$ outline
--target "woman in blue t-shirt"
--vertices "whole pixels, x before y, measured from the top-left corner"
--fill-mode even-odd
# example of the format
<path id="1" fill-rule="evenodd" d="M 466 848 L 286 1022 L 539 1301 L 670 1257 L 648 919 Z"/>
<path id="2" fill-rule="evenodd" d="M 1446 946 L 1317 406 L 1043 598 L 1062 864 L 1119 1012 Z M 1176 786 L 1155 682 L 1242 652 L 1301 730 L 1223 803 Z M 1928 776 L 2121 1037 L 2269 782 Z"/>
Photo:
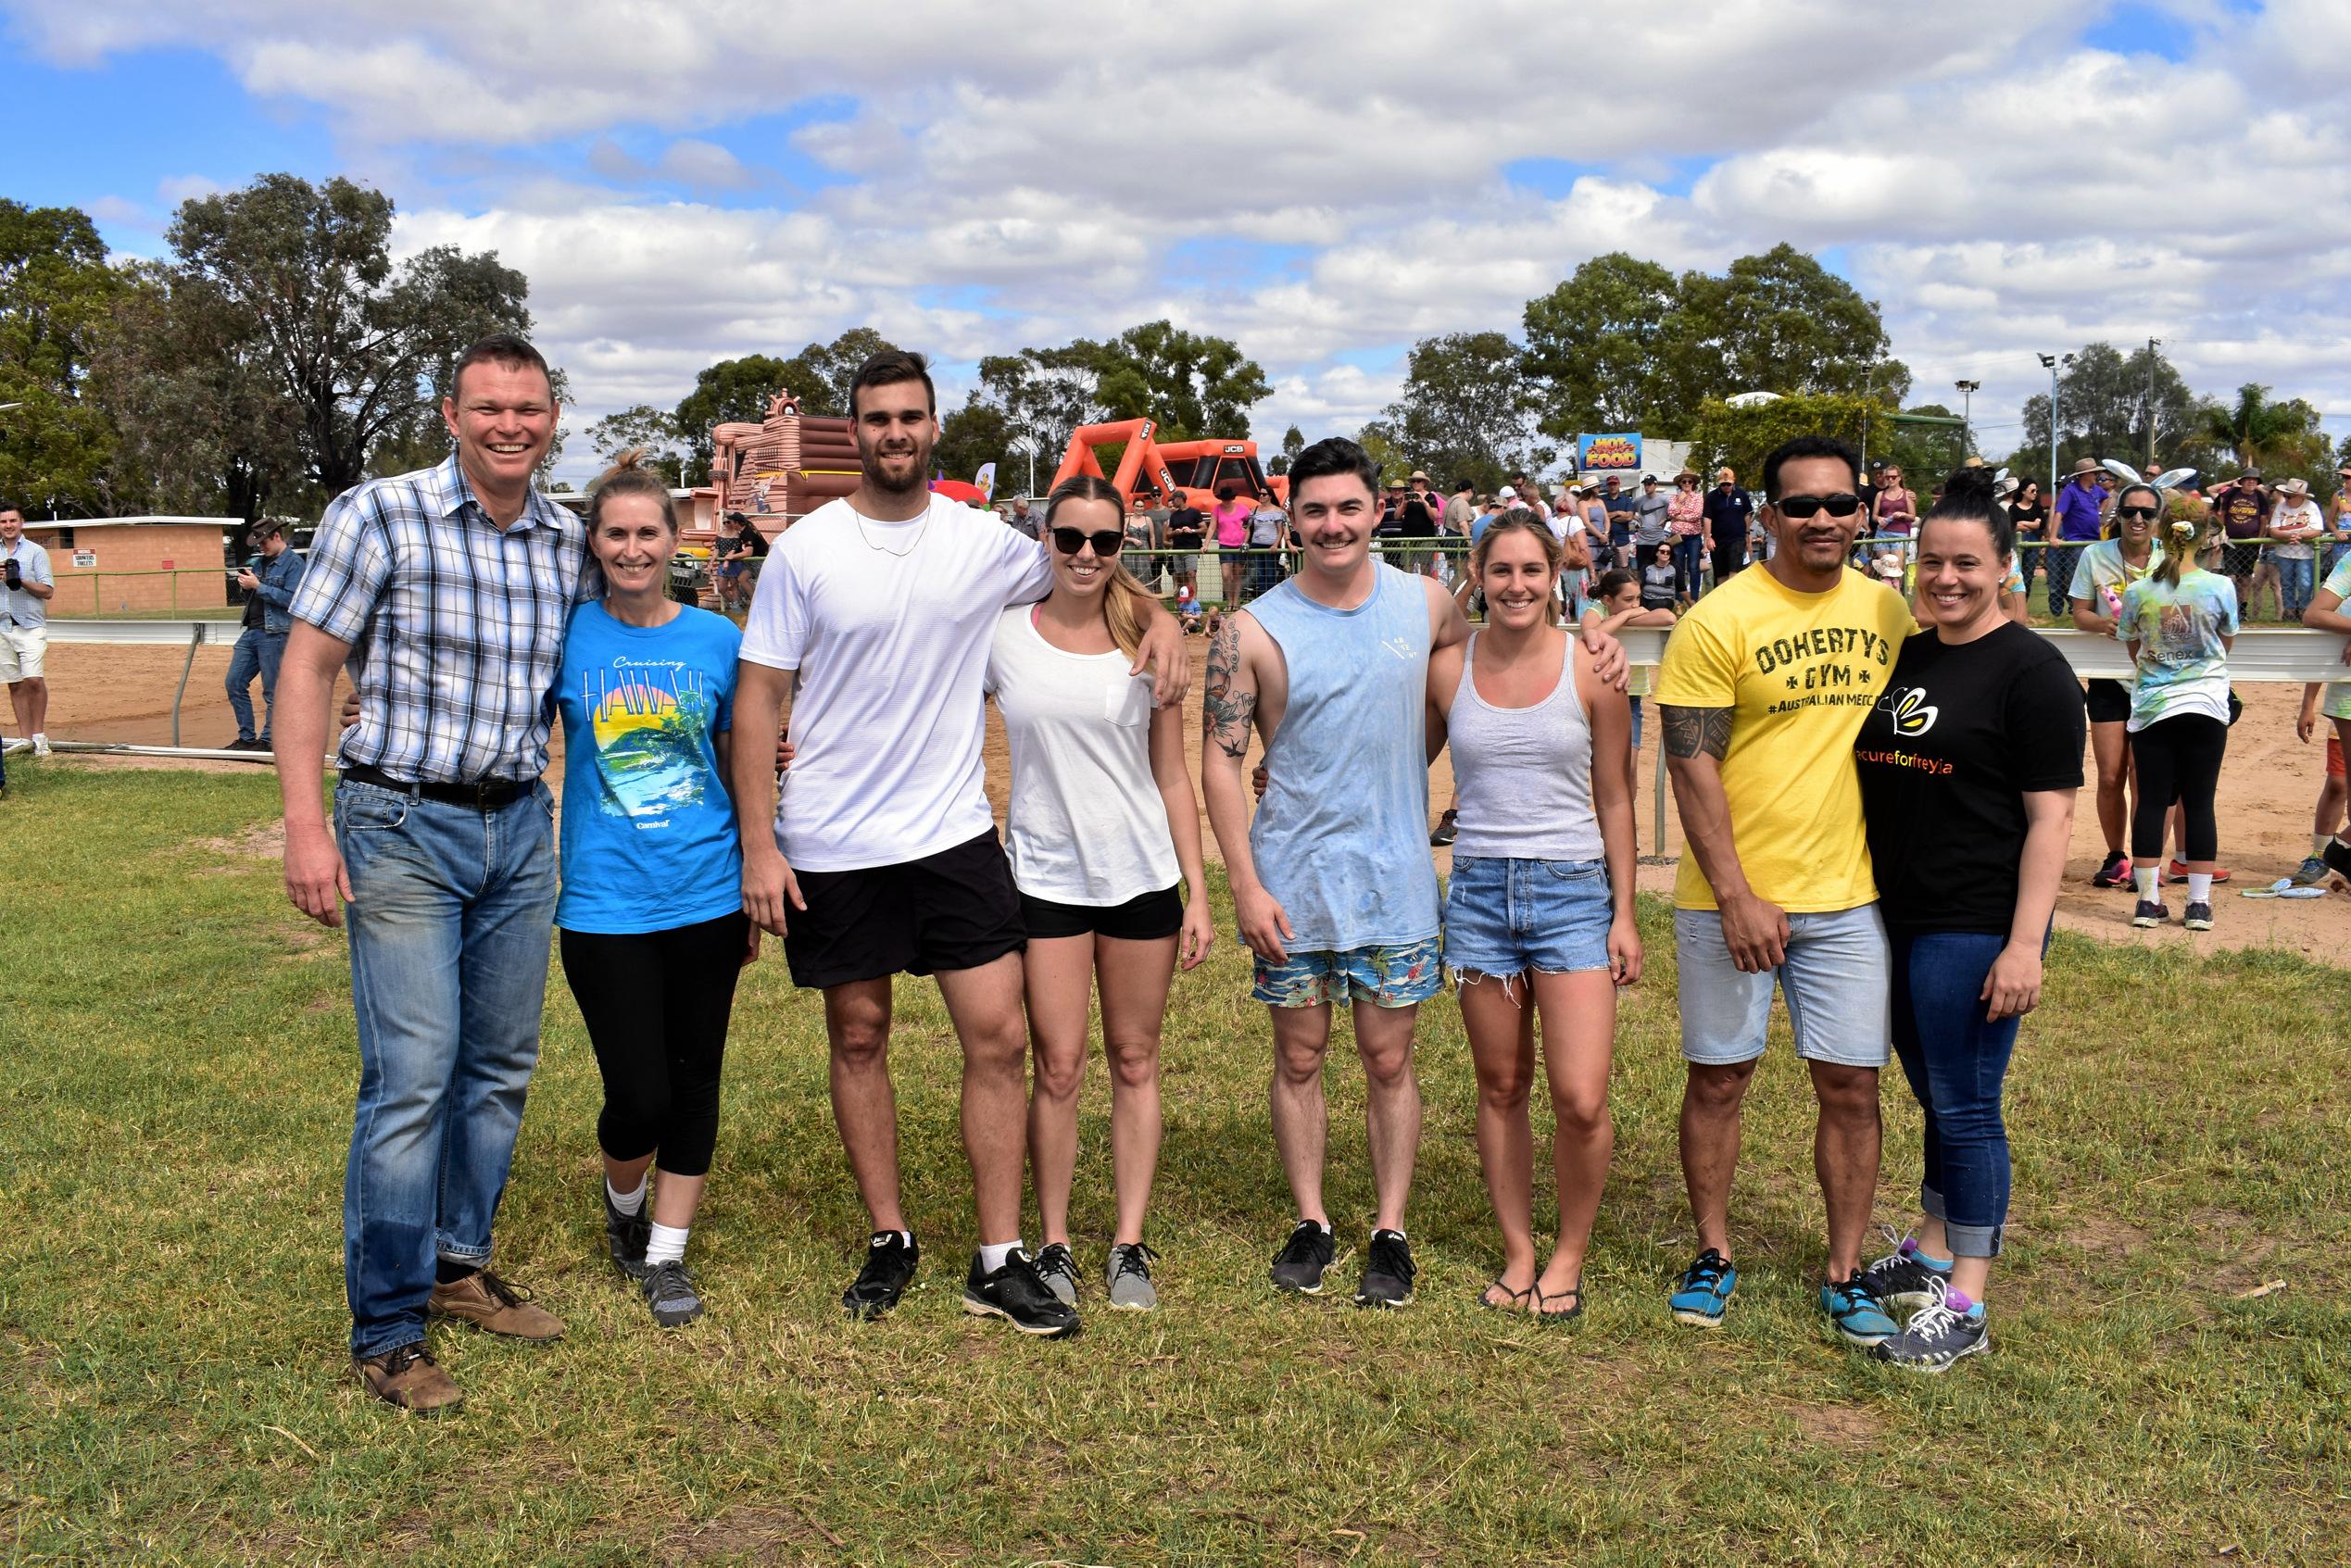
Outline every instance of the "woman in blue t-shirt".
<path id="1" fill-rule="evenodd" d="M 588 1030 L 606 1093 L 597 1130 L 605 1168 L 604 1210 L 610 1257 L 639 1286 L 657 1323 L 675 1328 L 700 1316 L 703 1305 L 682 1258 L 714 1152 L 723 1051 L 738 970 L 757 957 L 758 934 L 740 909 L 740 852 L 727 782 L 727 741 L 740 633 L 727 618 L 671 601 L 664 591 L 679 530 L 668 489 L 627 453 L 595 485 L 587 512 L 590 546 L 606 584 L 606 597 L 579 606 L 567 630 L 556 690 L 566 743 L 559 849 L 562 884 L 556 917 L 565 975 Z M 651 1193 L 647 1173 L 658 1158 L 663 1179 Z"/>

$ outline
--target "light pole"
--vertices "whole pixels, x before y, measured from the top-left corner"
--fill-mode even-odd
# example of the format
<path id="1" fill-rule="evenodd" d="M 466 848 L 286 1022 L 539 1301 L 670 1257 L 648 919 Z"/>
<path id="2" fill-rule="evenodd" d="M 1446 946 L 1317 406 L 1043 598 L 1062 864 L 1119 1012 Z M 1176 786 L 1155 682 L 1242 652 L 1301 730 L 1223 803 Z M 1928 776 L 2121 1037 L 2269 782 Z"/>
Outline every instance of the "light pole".
<path id="1" fill-rule="evenodd" d="M 2148 358 L 2146 390 L 2144 416 L 2146 426 L 2146 446 L 2145 468 L 2153 469 L 2155 465 L 2155 413 L 2154 409 L 2156 358 L 2161 340 L 2151 336 L 2148 341 Z"/>
<path id="2" fill-rule="evenodd" d="M 2068 366 L 2074 362 L 2075 356 L 2070 354 L 2060 356 L 2043 353 L 2038 356 L 2043 366 L 2050 370 L 2051 380 L 2049 427 L 2050 450 L 2049 468 L 2050 475 L 2047 504 L 2054 507 L 2057 489 L 2057 457 L 2059 393 L 2058 368 L 2061 363 Z"/>
<path id="3" fill-rule="evenodd" d="M 1031 501 L 1035 499 L 1035 458 L 1037 448 L 1033 437 L 1023 435 L 1014 438 L 1009 445 L 1012 451 L 1026 456 L 1028 462 L 1028 485 L 1025 494 Z"/>
<path id="4" fill-rule="evenodd" d="M 1973 453 L 1971 424 L 1971 399 L 1973 391 L 1980 389 L 1982 383 L 1978 380 L 1958 380 L 1954 386 L 1963 394 L 1963 450 L 1961 456 L 1963 461 Z"/>

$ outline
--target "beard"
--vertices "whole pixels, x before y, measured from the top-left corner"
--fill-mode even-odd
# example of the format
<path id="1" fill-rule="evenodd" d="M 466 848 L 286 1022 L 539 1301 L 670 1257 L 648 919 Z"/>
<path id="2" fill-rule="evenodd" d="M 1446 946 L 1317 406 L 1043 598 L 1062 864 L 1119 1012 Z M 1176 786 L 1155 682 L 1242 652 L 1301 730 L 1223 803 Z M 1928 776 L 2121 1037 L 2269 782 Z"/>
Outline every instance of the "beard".
<path id="1" fill-rule="evenodd" d="M 884 493 L 900 495 L 910 494 L 927 485 L 934 443 L 919 443 L 911 454 L 890 453 L 887 458 L 861 441 L 859 445 L 863 479 Z M 893 479 L 883 468 L 885 460 L 908 462 L 904 480 Z"/>

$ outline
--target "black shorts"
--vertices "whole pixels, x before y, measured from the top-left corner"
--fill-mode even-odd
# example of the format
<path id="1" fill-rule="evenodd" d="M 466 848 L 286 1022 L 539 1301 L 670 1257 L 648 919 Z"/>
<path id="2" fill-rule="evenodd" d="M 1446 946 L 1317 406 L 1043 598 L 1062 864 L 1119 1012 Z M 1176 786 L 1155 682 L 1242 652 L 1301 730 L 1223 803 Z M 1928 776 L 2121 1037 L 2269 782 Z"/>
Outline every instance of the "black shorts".
<path id="1" fill-rule="evenodd" d="M 1023 947 L 1027 936 L 1007 859 L 993 828 L 967 842 L 910 862 L 840 872 L 798 871 L 796 876 L 806 909 L 787 910 L 786 961 L 796 985 L 821 988 L 904 972 L 921 975 L 979 967 Z"/>
<path id="2" fill-rule="evenodd" d="M 2086 683 L 2086 705 L 2088 721 L 2093 723 L 2126 722 L 2131 714 L 2131 689 L 2119 680 L 2108 678 L 2089 678 Z"/>
<path id="3" fill-rule="evenodd" d="M 1081 906 L 1057 903 L 1020 894 L 1021 913 L 1030 940 L 1091 935 L 1118 940 L 1154 941 L 1173 937 L 1180 932 L 1185 910 L 1177 884 L 1113 906 Z"/>

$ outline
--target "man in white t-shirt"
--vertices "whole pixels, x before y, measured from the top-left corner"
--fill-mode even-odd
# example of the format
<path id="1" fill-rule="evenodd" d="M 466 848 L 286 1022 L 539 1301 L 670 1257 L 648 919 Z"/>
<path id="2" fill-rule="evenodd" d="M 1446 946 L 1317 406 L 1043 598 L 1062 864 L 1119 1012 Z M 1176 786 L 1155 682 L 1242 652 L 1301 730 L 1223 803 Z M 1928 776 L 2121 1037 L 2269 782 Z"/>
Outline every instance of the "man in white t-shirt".
<path id="1" fill-rule="evenodd" d="M 900 1207 L 895 1098 L 887 1065 L 893 974 L 934 974 L 962 1046 L 962 1130 L 974 1177 L 980 1240 L 963 1292 L 966 1311 L 1004 1318 L 1025 1333 L 1058 1338 L 1077 1330 L 1076 1314 L 1050 1292 L 1018 1237 L 1026 1146 L 1022 952 L 1027 934 L 983 785 L 983 687 L 988 646 L 1003 608 L 1044 597 L 1052 579 L 1044 547 L 997 520 L 926 490 L 938 428 L 934 386 L 921 358 L 892 349 L 866 361 L 849 389 L 862 477 L 859 491 L 805 516 L 776 540 L 755 593 L 740 652 L 732 777 L 744 850 L 744 909 L 759 925 L 782 936 L 796 985 L 823 990 L 836 1122 L 874 1228 L 864 1265 L 842 1302 L 854 1318 L 875 1318 L 894 1306 L 915 1273 L 920 1251 Z M 1180 629 L 1155 610 L 1142 645 L 1161 704 L 1180 699 L 1189 673 Z M 779 801 L 769 747 L 788 690 L 793 763 Z"/>

